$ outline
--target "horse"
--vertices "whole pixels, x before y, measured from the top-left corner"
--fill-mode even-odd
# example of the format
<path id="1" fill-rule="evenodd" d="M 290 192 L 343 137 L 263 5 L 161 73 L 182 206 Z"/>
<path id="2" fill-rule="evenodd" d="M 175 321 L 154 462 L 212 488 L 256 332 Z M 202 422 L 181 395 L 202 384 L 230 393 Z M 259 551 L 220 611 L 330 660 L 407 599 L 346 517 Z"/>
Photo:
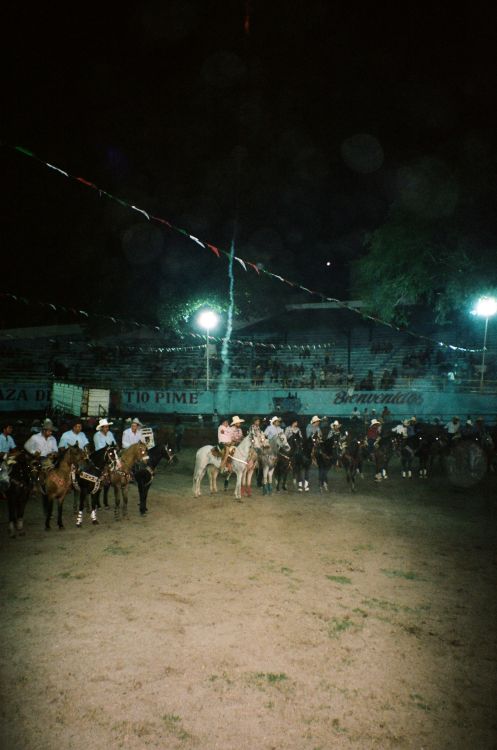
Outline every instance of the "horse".
<path id="1" fill-rule="evenodd" d="M 294 486 L 299 485 L 299 491 L 303 492 L 303 484 L 305 480 L 307 490 L 309 485 L 308 478 L 309 468 L 311 464 L 312 441 L 308 441 L 308 446 L 306 446 L 306 440 L 300 431 L 289 434 L 287 439 L 290 449 L 288 453 L 284 455 L 280 454 L 275 467 L 276 485 L 276 490 L 279 491 L 281 484 L 282 490 L 287 490 L 287 477 L 291 470 L 293 481 Z M 262 485 L 262 476 L 261 478 L 261 487 Z"/>
<path id="2" fill-rule="evenodd" d="M 16 532 L 21 536 L 25 535 L 24 527 L 23 523 L 25 508 L 38 475 L 38 466 L 36 461 L 31 459 L 25 451 L 21 450 L 17 450 L 14 454 L 10 455 L 7 461 L 10 471 L 10 482 L 5 492 L 8 504 L 9 524 L 9 535 L 12 539 L 16 537 Z"/>
<path id="3" fill-rule="evenodd" d="M 263 472 L 263 495 L 272 494 L 272 479 L 278 459 L 282 454 L 282 450 L 286 455 L 291 449 L 285 434 L 283 431 L 273 436 L 268 439 L 268 444 L 263 447 L 260 454 L 260 461 Z"/>
<path id="4" fill-rule="evenodd" d="M 358 435 L 350 434 L 346 434 L 340 441 L 338 446 L 339 454 L 339 464 L 344 468 L 347 482 L 351 492 L 355 492 L 356 489 L 355 484 L 357 473 L 362 477 L 362 466 L 363 462 L 367 457 L 367 446 L 364 438 Z"/>
<path id="5" fill-rule="evenodd" d="M 242 494 L 242 480 L 244 488 L 244 494 L 250 495 L 250 488 L 247 482 L 251 480 L 257 454 L 267 440 L 263 433 L 249 433 L 236 448 L 231 456 L 232 472 L 236 474 L 237 479 L 234 496 L 236 500 L 241 500 Z M 211 491 L 217 491 L 216 479 L 221 463 L 221 457 L 218 450 L 213 445 L 207 445 L 197 450 L 193 479 L 193 493 L 195 498 L 201 496 L 201 481 L 206 472 L 210 467 L 210 485 Z"/>
<path id="6" fill-rule="evenodd" d="M 326 436 L 318 435 L 314 442 L 314 456 L 318 469 L 318 473 L 319 489 L 320 493 L 328 491 L 328 473 L 330 469 L 336 462 L 337 456 L 335 443 L 336 443 L 335 435 L 329 432 Z"/>
<path id="7" fill-rule="evenodd" d="M 388 479 L 388 466 L 395 449 L 396 441 L 395 437 L 391 434 L 381 435 L 379 437 L 375 442 L 373 448 L 373 457 L 375 465 L 375 481 L 380 481 L 383 479 Z"/>
<path id="8" fill-rule="evenodd" d="M 137 463 L 142 463 L 148 461 L 148 451 L 147 447 L 144 443 L 138 442 L 123 450 L 119 458 L 118 466 L 109 469 L 109 481 L 114 490 L 115 504 L 114 512 L 115 520 L 128 519 L 128 488 L 132 473 L 133 466 Z M 121 497 L 122 499 L 122 516 L 121 513 Z"/>
<path id="9" fill-rule="evenodd" d="M 76 473 L 79 464 L 87 458 L 87 452 L 75 446 L 70 446 L 63 453 L 57 468 L 49 467 L 42 468 L 41 473 L 40 480 L 45 512 L 45 529 L 50 531 L 50 525 L 53 509 L 54 499 L 58 502 L 57 525 L 60 530 L 65 529 L 62 520 L 63 501 L 69 490 L 75 481 Z"/>
<path id="10" fill-rule="evenodd" d="M 167 443 L 162 445 L 158 445 L 148 449 L 148 460 L 145 464 L 142 460 L 133 467 L 133 473 L 138 489 L 140 502 L 139 507 L 141 516 L 145 516 L 148 512 L 147 505 L 147 496 L 154 477 L 155 471 L 158 465 L 163 458 L 167 458 L 167 465 L 170 465 L 177 460 L 172 448 Z"/>
<path id="11" fill-rule="evenodd" d="M 110 471 L 118 468 L 119 462 L 119 458 L 117 450 L 115 446 L 106 446 L 91 453 L 88 458 L 80 468 L 77 477 L 77 484 L 80 493 L 76 524 L 79 529 L 82 525 L 85 507 L 88 496 L 91 498 L 91 520 L 93 525 L 98 525 L 97 510 L 100 506 L 99 500 L 100 496 L 100 491 L 103 484 L 107 483 L 104 488 L 104 496 L 106 491 L 110 485 Z"/>

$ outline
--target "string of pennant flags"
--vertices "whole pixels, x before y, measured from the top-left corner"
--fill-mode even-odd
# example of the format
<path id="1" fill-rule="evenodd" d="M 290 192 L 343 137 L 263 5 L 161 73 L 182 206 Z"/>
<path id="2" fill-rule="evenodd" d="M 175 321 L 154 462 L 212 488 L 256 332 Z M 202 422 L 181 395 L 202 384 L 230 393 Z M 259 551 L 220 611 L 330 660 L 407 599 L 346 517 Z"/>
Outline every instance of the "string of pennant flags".
<path id="1" fill-rule="evenodd" d="M 317 298 L 321 301 L 334 303 L 339 307 L 350 311 L 368 321 L 385 326 L 400 333 L 455 351 L 476 353 L 483 352 L 483 348 L 472 348 L 462 347 L 436 340 L 428 336 L 399 327 L 374 315 L 362 312 L 353 306 L 341 300 L 334 298 L 290 280 L 265 268 L 262 263 L 250 261 L 238 256 L 233 257 L 245 272 L 253 271 L 259 276 L 266 276 Z M 187 238 L 200 247 L 211 252 L 219 259 L 223 256 L 230 260 L 230 252 L 211 243 L 194 236 L 187 230 L 177 226 L 167 219 L 155 215 L 121 198 L 117 197 L 88 180 L 80 176 L 72 175 L 67 171 L 42 159 L 25 147 L 2 144 L 17 152 L 33 159 L 50 169 L 95 191 L 100 197 L 104 197 L 140 214 L 148 221 L 157 223 Z M 48 303 L 37 303 L 55 310 L 67 311 L 86 318 L 97 317 L 109 320 L 114 323 L 127 323 L 140 328 L 148 328 L 160 332 L 164 329 L 159 326 L 152 326 L 134 321 L 125 321 L 117 316 L 111 316 L 91 314 L 85 311 L 72 308 L 66 308 Z M 30 304 L 25 298 L 6 294 L 2 296 L 9 296 L 24 303 Z M 255 342 L 238 341 L 235 343 L 250 344 Z M 208 337 L 213 340 L 223 341 L 214 337 Z M 257 346 L 265 346 L 257 341 Z M 199 336 L 193 333 L 188 335 Z M 267 347 L 272 348 L 268 343 Z"/>
<path id="2" fill-rule="evenodd" d="M 0 299 L 5 299 L 28 305 L 32 304 L 66 313 L 79 314 L 89 319 L 94 317 L 111 321 L 116 324 L 131 324 L 140 328 L 144 328 L 166 333 L 165 329 L 160 327 L 122 319 L 117 316 L 110 316 L 89 313 L 85 311 L 45 302 L 33 301 L 12 293 L 0 292 Z M 231 345 L 235 344 L 254 348 L 258 347 L 266 349 L 277 350 L 281 349 L 288 350 L 308 350 L 329 349 L 335 346 L 334 342 L 315 344 L 293 344 L 271 343 L 241 339 L 227 339 L 223 337 L 218 337 L 208 334 L 208 342 L 219 343 L 227 342 Z M 140 351 L 159 352 L 175 352 L 201 350 L 205 350 L 206 343 L 193 346 L 167 346 L 145 347 L 135 347 L 124 344 L 115 344 L 116 348 L 136 349 Z M 189 337 L 206 342 L 206 335 L 193 332 L 184 332 L 176 335 L 180 340 Z M 14 334 L 4 333 L 5 340 L 17 338 Z M 88 342 L 87 347 L 100 348 L 99 344 Z M 76 343 L 68 340 L 67 344 Z"/>

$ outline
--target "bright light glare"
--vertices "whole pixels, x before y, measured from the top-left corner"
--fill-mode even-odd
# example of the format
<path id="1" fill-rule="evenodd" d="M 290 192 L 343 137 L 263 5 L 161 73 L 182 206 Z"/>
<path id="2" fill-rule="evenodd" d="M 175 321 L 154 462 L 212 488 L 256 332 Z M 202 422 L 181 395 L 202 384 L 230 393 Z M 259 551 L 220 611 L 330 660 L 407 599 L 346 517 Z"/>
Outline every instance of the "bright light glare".
<path id="1" fill-rule="evenodd" d="M 197 320 L 198 324 L 203 328 L 209 330 L 215 327 L 218 323 L 219 317 L 214 311 L 210 310 L 205 310 L 198 316 Z"/>
<path id="2" fill-rule="evenodd" d="M 475 308 L 472 312 L 477 315 L 483 317 L 487 318 L 492 316 L 497 313 L 497 300 L 491 297 L 483 297 L 478 300 Z"/>

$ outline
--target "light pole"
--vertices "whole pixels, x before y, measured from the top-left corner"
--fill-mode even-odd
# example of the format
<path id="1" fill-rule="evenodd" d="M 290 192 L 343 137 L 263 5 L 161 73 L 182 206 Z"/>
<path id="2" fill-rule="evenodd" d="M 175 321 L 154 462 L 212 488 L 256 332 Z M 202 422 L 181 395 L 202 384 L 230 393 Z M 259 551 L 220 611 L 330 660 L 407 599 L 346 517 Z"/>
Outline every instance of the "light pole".
<path id="1" fill-rule="evenodd" d="M 200 313 L 197 321 L 200 326 L 206 330 L 206 390 L 209 391 L 209 382 L 210 378 L 209 365 L 209 331 L 217 325 L 219 318 L 217 314 L 213 311 L 208 309 Z"/>
<path id="2" fill-rule="evenodd" d="M 483 345 L 480 381 L 480 390 L 483 390 L 483 386 L 485 366 L 486 344 L 487 338 L 488 322 L 489 318 L 497 313 L 497 300 L 491 297 L 481 297 L 478 301 L 475 308 L 472 312 L 474 314 L 485 318 L 484 338 Z"/>

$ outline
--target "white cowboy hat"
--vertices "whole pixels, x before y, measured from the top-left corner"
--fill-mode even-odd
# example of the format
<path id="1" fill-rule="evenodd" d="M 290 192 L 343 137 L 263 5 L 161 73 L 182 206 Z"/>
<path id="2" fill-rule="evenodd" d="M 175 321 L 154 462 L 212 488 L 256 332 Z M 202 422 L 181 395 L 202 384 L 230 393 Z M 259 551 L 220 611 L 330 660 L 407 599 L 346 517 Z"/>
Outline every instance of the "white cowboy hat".
<path id="1" fill-rule="evenodd" d="M 244 423 L 245 420 L 237 416 L 234 416 L 233 418 L 230 426 L 233 426 L 238 425 L 242 423 Z"/>
<path id="2" fill-rule="evenodd" d="M 54 425 L 51 419 L 47 418 L 46 418 L 42 424 L 41 426 L 42 430 L 48 429 L 53 430 L 54 430 Z"/>
<path id="3" fill-rule="evenodd" d="M 138 418 L 134 418 L 131 423 L 132 424 L 136 424 L 140 426 L 143 426 L 139 419 Z"/>
<path id="4" fill-rule="evenodd" d="M 313 424 L 322 421 L 316 414 L 315 416 L 313 416 L 311 420 L 311 424 Z"/>
<path id="5" fill-rule="evenodd" d="M 407 419 L 405 420 L 404 420 L 402 424 L 406 427 L 410 425 L 411 424 L 411 420 Z"/>
<path id="6" fill-rule="evenodd" d="M 338 420 L 334 420 L 332 423 L 332 427 L 340 427 L 341 425 Z"/>
<path id="7" fill-rule="evenodd" d="M 281 418 L 277 416 L 273 416 L 270 421 L 271 424 L 273 424 L 277 421 L 281 422 Z"/>
<path id="8" fill-rule="evenodd" d="M 370 425 L 371 423 L 371 426 L 378 424 L 381 424 L 379 420 L 375 419 L 372 419 Z"/>
<path id="9" fill-rule="evenodd" d="M 96 427 L 97 432 L 100 429 L 105 426 L 110 426 L 114 423 L 108 421 L 106 418 L 102 418 L 104 419 L 100 419 Z"/>

